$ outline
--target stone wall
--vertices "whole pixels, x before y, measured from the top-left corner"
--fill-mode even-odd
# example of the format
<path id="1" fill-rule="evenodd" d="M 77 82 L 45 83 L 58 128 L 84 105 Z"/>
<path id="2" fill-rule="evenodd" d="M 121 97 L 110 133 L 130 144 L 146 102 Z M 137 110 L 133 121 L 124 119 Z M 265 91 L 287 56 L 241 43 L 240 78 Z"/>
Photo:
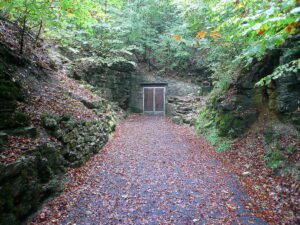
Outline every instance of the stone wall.
<path id="1" fill-rule="evenodd" d="M 201 96 L 198 96 L 192 93 L 185 96 L 172 96 L 168 98 L 168 110 L 170 113 L 171 118 L 172 116 L 172 121 L 177 124 L 186 124 L 192 126 L 194 126 L 198 117 L 201 108 L 205 103 L 205 97 Z"/>

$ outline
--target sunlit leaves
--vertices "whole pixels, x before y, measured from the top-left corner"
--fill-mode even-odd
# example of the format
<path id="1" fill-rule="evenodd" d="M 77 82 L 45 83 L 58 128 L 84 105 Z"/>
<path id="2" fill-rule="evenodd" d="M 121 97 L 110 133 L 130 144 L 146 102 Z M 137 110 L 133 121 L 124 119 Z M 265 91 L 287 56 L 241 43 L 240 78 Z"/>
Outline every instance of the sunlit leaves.
<path id="1" fill-rule="evenodd" d="M 205 14 L 205 17 L 201 17 L 202 19 L 201 23 L 206 25 L 204 26 L 208 33 L 203 36 L 203 33 L 198 33 L 196 38 L 201 39 L 210 37 L 214 40 L 222 39 L 223 41 L 235 43 L 234 48 L 239 47 L 236 43 L 240 43 L 244 46 L 240 49 L 236 49 L 236 53 L 241 52 L 235 56 L 250 62 L 255 57 L 260 58 L 267 49 L 271 49 L 282 44 L 289 35 L 299 32 L 299 7 L 296 7 L 297 2 L 293 0 L 272 1 L 264 0 L 244 0 L 236 1 L 222 0 L 203 3 L 198 3 L 203 5 L 198 12 L 189 12 L 192 14 Z M 208 31 L 214 27 L 219 27 L 219 30 Z M 212 48 L 214 46 L 215 42 L 210 42 Z"/>
<path id="2" fill-rule="evenodd" d="M 0 3 L 0 9 L 5 12 L 7 17 L 12 20 L 17 20 L 18 22 L 20 18 L 26 17 L 27 21 L 27 26 L 32 27 L 36 26 L 36 24 L 43 20 L 43 24 L 46 31 L 52 31 L 48 33 L 55 36 L 57 31 L 61 29 L 68 29 L 78 27 L 81 29 L 85 29 L 89 33 L 93 32 L 92 28 L 94 23 L 99 23 L 103 17 L 106 17 L 102 11 L 102 7 L 100 3 L 96 1 L 90 0 L 65 0 L 55 1 L 33 0 L 15 0 L 13 1 L 5 1 Z"/>
<path id="3" fill-rule="evenodd" d="M 291 11 L 290 13 L 293 14 L 300 14 L 300 7 L 297 7 L 292 10 Z"/>
<path id="4" fill-rule="evenodd" d="M 221 33 L 220 35 L 219 31 L 215 30 L 216 31 L 212 31 L 210 34 L 215 40 L 219 39 L 221 37 Z"/>

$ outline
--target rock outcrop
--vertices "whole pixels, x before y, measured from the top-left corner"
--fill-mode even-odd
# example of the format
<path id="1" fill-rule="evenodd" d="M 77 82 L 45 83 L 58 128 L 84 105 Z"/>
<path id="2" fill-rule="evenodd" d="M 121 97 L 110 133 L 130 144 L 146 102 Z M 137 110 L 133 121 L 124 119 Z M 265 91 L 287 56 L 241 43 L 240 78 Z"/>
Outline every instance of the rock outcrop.
<path id="1" fill-rule="evenodd" d="M 300 74 L 292 71 L 277 79 L 272 81 L 270 85 L 262 87 L 255 87 L 255 84 L 264 77 L 271 74 L 280 66 L 299 58 L 300 54 L 299 42 L 300 35 L 290 38 L 281 49 L 276 49 L 268 53 L 262 60 L 253 63 L 249 69 L 241 73 L 236 82 L 232 83 L 230 88 L 224 95 L 212 100 L 208 110 L 210 118 L 221 136 L 229 136 L 233 138 L 239 137 L 245 133 L 257 119 L 259 115 L 266 107 L 277 115 L 280 120 L 291 123 L 299 130 L 300 119 Z"/>
<path id="2" fill-rule="evenodd" d="M 129 104 L 131 75 L 135 68 L 134 64 L 130 62 L 124 61 L 117 61 L 109 65 L 106 63 L 96 59 L 90 58 L 81 58 L 74 62 L 73 62 L 68 65 L 69 69 L 68 73 L 70 77 L 79 80 L 83 80 L 87 82 L 93 86 L 95 91 L 101 96 L 113 102 L 117 102 L 120 107 L 124 109 L 128 109 Z"/>
<path id="3" fill-rule="evenodd" d="M 79 84 L 63 75 L 63 71 L 43 70 L 33 59 L 20 56 L 10 49 L 0 43 L 0 176 L 0 225 L 25 223 L 29 215 L 35 212 L 46 199 L 62 191 L 67 168 L 79 166 L 85 162 L 94 154 L 100 151 L 114 130 L 118 119 L 122 111 L 119 107 L 105 99 L 100 97 L 85 87 L 85 83 Z M 58 64 L 52 68 L 59 68 Z M 47 54 L 42 56 L 46 58 Z"/>

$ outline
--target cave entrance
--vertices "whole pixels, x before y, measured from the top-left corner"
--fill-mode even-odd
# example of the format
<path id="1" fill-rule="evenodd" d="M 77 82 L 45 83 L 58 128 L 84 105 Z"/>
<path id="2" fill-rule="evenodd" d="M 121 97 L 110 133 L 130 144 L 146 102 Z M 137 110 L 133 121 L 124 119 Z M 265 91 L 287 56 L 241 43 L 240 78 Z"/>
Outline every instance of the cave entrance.
<path id="1" fill-rule="evenodd" d="M 144 84 L 143 87 L 143 108 L 144 114 L 160 115 L 164 115 L 165 113 L 165 102 L 166 84 L 162 83 L 158 84 Z"/>

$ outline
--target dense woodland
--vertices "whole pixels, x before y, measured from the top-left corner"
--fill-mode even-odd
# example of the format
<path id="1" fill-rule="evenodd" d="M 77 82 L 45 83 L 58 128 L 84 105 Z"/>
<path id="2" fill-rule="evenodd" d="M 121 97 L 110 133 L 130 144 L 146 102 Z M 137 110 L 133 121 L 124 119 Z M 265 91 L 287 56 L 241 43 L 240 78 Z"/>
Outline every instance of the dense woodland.
<path id="1" fill-rule="evenodd" d="M 300 0 L 0 0 L 0 166 L 0 224 L 23 224 L 48 197 L 63 190 L 65 168 L 77 167 L 83 164 L 103 147 L 119 122 L 131 113 L 128 101 L 131 74 L 136 72 L 186 81 L 199 86 L 198 97 L 202 104 L 196 104 L 194 123 L 189 123 L 195 128 L 197 135 L 205 137 L 218 153 L 216 157 L 240 176 L 243 187 L 264 211 L 260 216 L 271 224 L 297 224 L 299 217 L 300 92 Z M 173 121 L 182 125 L 186 118 L 171 114 Z M 47 217 L 41 213 L 35 223 L 47 224 Z M 12 184 L 19 185 L 20 189 L 12 189 Z M 107 99 L 107 88 L 113 97 Z M 39 196 L 32 204 L 32 197 Z M 202 89 L 209 86 L 209 91 Z"/>

